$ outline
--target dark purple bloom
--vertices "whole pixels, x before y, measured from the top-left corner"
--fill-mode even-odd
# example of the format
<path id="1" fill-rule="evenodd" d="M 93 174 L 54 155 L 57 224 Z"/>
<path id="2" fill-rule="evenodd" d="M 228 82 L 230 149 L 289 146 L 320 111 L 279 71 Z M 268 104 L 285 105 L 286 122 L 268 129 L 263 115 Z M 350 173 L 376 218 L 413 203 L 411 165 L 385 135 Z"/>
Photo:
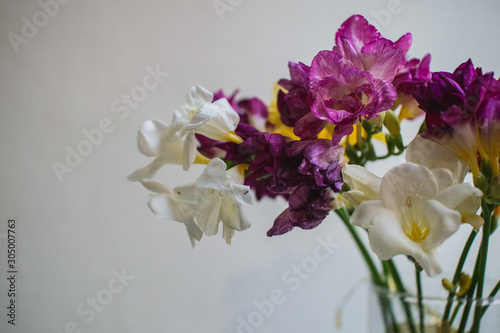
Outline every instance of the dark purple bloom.
<path id="1" fill-rule="evenodd" d="M 340 192 L 343 182 L 341 173 L 344 149 L 340 146 L 333 146 L 330 140 L 318 139 L 306 141 L 294 141 L 287 144 L 285 149 L 287 160 L 276 172 L 273 178 L 273 184 L 269 187 L 270 191 L 283 194 L 288 193 L 289 206 L 275 221 L 274 225 L 268 232 L 268 236 L 283 234 L 296 226 L 306 230 L 316 227 L 328 214 L 333 208 L 336 192 Z"/>
<path id="2" fill-rule="evenodd" d="M 321 132 L 327 123 L 321 120 L 316 118 L 310 111 L 313 102 L 310 89 L 309 72 L 309 67 L 301 63 L 297 63 L 289 62 L 289 68 L 291 80 L 283 79 L 279 81 L 279 85 L 288 91 L 285 95 L 281 90 L 278 94 L 277 104 L 281 119 L 284 125 L 294 128 L 294 134 L 303 139 L 313 139 Z"/>
<path id="3" fill-rule="evenodd" d="M 333 146 L 330 140 L 320 139 L 311 141 L 299 141 L 291 142 L 287 147 L 286 154 L 290 157 L 300 156 L 303 159 L 297 169 L 300 174 L 310 176 L 314 179 L 314 184 L 318 187 L 329 187 L 336 192 L 340 192 L 343 182 L 341 172 L 343 164 L 342 163 L 344 152 L 344 148 L 338 145 Z"/>
<path id="4" fill-rule="evenodd" d="M 478 130 L 480 143 L 492 166 L 493 178 L 499 174 L 499 168 L 498 163 L 500 152 L 500 81 L 495 80 L 491 80 L 484 93 L 477 107 L 476 114 L 476 122 Z"/>
<path id="5" fill-rule="evenodd" d="M 246 156 L 248 161 L 236 161 L 238 162 L 249 163 L 248 172 L 244 183 L 254 189 L 258 200 L 265 196 L 274 197 L 282 193 L 270 191 L 269 187 L 273 184 L 274 178 L 278 170 L 282 168 L 284 163 L 286 163 L 285 147 L 288 139 L 279 134 L 263 133 L 258 133 L 251 136 L 238 146 L 238 153 L 237 157 Z"/>
<path id="6" fill-rule="evenodd" d="M 302 185 L 294 189 L 289 198 L 289 207 L 276 218 L 273 227 L 267 233 L 268 236 L 274 236 L 286 233 L 295 227 L 299 227 L 303 229 L 310 229 L 314 228 L 320 224 L 334 207 L 332 203 L 335 199 L 336 194 L 329 188 L 314 189 L 306 185 Z"/>
<path id="7" fill-rule="evenodd" d="M 495 86 L 492 72 L 483 74 L 481 68 L 474 68 L 471 59 L 460 65 L 453 73 L 441 72 L 433 73 L 432 80 L 425 85 L 419 86 L 414 96 L 422 109 L 426 112 L 426 120 L 427 130 L 421 135 L 446 146 L 469 165 L 474 175 L 478 175 L 480 171 L 477 164 L 477 153 L 479 143 L 477 137 L 477 125 L 476 125 L 478 110 L 489 109 L 487 100 L 491 95 L 491 87 Z"/>

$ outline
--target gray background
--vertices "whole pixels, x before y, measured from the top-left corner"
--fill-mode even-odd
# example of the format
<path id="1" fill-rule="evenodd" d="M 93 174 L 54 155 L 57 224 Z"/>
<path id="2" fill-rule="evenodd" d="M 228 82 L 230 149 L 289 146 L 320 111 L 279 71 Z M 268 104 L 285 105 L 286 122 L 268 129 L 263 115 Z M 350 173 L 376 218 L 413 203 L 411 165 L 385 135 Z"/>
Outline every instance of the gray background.
<path id="1" fill-rule="evenodd" d="M 394 40 L 408 31 L 414 35 L 410 56 L 420 57 L 432 53 L 432 70 L 452 70 L 469 57 L 486 71 L 500 72 L 499 49 L 500 7 L 497 1 L 305 1 L 221 0 L 233 8 L 219 16 L 212 1 L 193 0 L 185 1 L 74 0 L 60 6 L 45 23 L 38 1 L 0 1 L 0 242 L 0 332 L 9 332 L 155 332 L 236 332 L 240 318 L 247 321 L 257 309 L 254 303 L 269 299 L 274 289 L 282 291 L 284 302 L 261 320 L 255 332 L 334 332 L 335 312 L 347 290 L 354 285 L 359 286 L 350 301 L 344 304 L 344 332 L 361 332 L 367 327 L 367 272 L 358 253 L 342 224 L 332 215 L 313 231 L 295 230 L 285 236 L 267 238 L 265 233 L 286 205 L 282 200 L 267 200 L 245 209 L 253 227 L 235 235 L 229 248 L 220 236 L 206 237 L 192 250 L 183 225 L 155 218 L 146 206 L 148 191 L 124 177 L 150 160 L 136 151 L 136 131 L 142 122 L 153 117 L 169 122 L 191 85 L 200 84 L 211 90 L 240 88 L 240 96 L 258 96 L 269 103 L 272 86 L 279 78 L 288 77 L 287 61 L 309 62 L 318 51 L 332 47 L 336 30 L 349 15 L 361 13 L 380 28 L 384 36 Z M 6 239 L 8 218 L 18 220 L 17 326 L 7 325 Z M 110 119 L 113 130 L 60 181 L 52 169 L 53 162 L 65 163 L 67 145 L 74 150 L 85 137 L 81 131 L 95 129 L 103 119 Z M 170 74 L 126 115 L 113 112 L 112 103 L 142 84 L 148 69 L 157 67 Z M 312 261 L 318 239 L 329 238 L 339 246 L 296 285 L 287 281 L 293 266 Z M 167 166 L 157 177 L 171 187 L 193 181 L 203 169 L 196 167 L 184 174 L 179 166 Z M 456 260 L 469 228 L 465 227 L 439 250 L 444 263 Z M 16 50 L 9 41 L 9 32 L 22 36 L 23 19 L 33 22 L 33 15 L 43 25 Z M 107 304 L 93 317 L 76 312 L 78 308 L 89 310 L 88 299 L 97 297 Z M 114 272 L 124 271 L 132 277 L 120 292 L 110 293 L 110 284 L 116 287 Z M 398 158 L 372 167 L 378 173 L 402 159 Z M 412 267 L 402 257 L 400 269 L 412 279 Z M 492 252 L 500 250 L 497 233 L 492 242 Z M 439 277 L 425 282 L 435 286 L 441 284 Z M 409 126 L 410 138 L 416 126 Z M 491 275 L 500 275 L 498 268 Z"/>

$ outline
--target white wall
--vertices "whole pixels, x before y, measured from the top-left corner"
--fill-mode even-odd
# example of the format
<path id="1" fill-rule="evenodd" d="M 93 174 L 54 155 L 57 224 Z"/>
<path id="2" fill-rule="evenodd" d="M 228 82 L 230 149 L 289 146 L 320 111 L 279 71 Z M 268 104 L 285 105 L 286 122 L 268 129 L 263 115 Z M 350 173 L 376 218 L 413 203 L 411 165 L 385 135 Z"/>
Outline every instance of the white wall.
<path id="1" fill-rule="evenodd" d="M 135 139 L 138 126 L 147 119 L 158 118 L 170 123 L 172 113 L 183 101 L 189 86 L 199 83 L 212 90 L 223 88 L 228 92 L 239 87 L 242 96 L 258 96 L 269 102 L 273 82 L 288 75 L 287 61 L 309 62 L 318 51 L 332 47 L 336 30 L 347 17 L 358 12 L 379 25 L 383 34 L 392 39 L 411 31 L 415 40 L 409 54 L 418 57 L 432 53 L 432 70 L 452 70 L 469 57 L 486 71 L 500 72 L 498 1 L 415 1 L 407 0 L 367 1 L 308 1 L 220 0 L 234 6 L 219 17 L 212 0 L 164 1 L 74 0 L 51 8 L 53 16 L 42 15 L 39 1 L 0 1 L 0 10 L 0 233 L 5 236 L 9 217 L 17 220 L 17 314 L 15 327 L 7 323 L 7 240 L 0 237 L 0 332 L 20 332 L 236 332 L 240 318 L 247 320 L 258 310 L 253 301 L 260 302 L 281 291 L 282 301 L 254 332 L 333 332 L 336 308 L 347 289 L 368 276 L 361 258 L 341 223 L 333 215 L 313 231 L 295 230 L 284 236 L 267 238 L 265 234 L 278 214 L 286 207 L 285 202 L 267 200 L 245 210 L 253 225 L 248 231 L 236 234 L 230 247 L 219 236 L 206 238 L 192 250 L 183 225 L 155 218 L 146 206 L 148 191 L 124 177 L 149 160 L 137 151 Z M 60 182 L 51 165 L 54 161 L 65 163 L 68 147 L 75 149 L 85 138 L 81 131 L 98 128 L 106 118 L 112 128 L 71 173 L 64 173 Z M 147 67 L 169 73 L 129 114 L 113 112 L 112 103 L 139 85 L 148 72 Z M 345 307 L 344 332 L 358 332 L 364 329 L 366 289 L 364 284 Z M 339 245 L 307 278 L 297 279 L 291 268 L 311 260 L 321 238 Z M 197 168 L 185 175 L 178 166 L 168 166 L 158 176 L 172 186 L 193 181 L 203 169 Z M 40 26 L 37 32 L 24 28 L 25 41 L 14 48 L 8 38 L 10 32 L 23 37 L 23 25 L 36 19 Z M 455 258 L 465 233 L 458 234 L 441 253 L 445 259 Z M 86 302 L 97 296 L 107 304 L 95 312 Z M 114 275 L 124 270 L 131 280 L 116 283 Z M 496 234 L 492 249 L 500 250 Z M 403 261 L 403 270 L 412 268 Z"/>

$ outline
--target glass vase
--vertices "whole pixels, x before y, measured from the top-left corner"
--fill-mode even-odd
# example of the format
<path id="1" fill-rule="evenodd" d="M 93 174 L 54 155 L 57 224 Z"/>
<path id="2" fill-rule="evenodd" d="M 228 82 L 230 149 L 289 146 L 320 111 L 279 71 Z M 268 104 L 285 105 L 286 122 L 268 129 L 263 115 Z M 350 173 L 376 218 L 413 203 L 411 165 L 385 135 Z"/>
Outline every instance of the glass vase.
<path id="1" fill-rule="evenodd" d="M 368 328 L 368 333 L 379 333 L 383 332 L 392 333 L 487 333 L 500 332 L 500 296 L 478 299 L 472 299 L 453 297 L 449 299 L 445 296 L 441 297 L 422 297 L 421 302 L 414 294 L 400 293 L 372 285 L 371 289 Z M 479 327 L 473 327 L 474 317 L 481 317 Z M 444 315 L 448 320 L 443 320 Z"/>

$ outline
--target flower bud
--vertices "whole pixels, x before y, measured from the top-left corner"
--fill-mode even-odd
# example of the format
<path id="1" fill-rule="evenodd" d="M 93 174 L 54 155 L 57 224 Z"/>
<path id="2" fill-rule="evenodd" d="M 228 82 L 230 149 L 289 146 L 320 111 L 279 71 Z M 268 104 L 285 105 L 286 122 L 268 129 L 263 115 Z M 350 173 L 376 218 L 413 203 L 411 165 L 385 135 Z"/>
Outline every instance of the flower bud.
<path id="1" fill-rule="evenodd" d="M 388 130 L 391 135 L 396 138 L 399 137 L 400 133 L 401 130 L 399 121 L 397 115 L 391 110 L 386 110 L 385 113 L 384 121 L 384 125 Z"/>
<path id="2" fill-rule="evenodd" d="M 455 287 L 452 282 L 446 279 L 442 279 L 442 285 L 446 290 L 450 292 L 454 292 L 455 288 Z"/>
<path id="3" fill-rule="evenodd" d="M 459 282 L 459 289 L 457 293 L 455 294 L 459 297 L 461 297 L 463 296 L 469 291 L 471 284 L 472 281 L 470 276 L 469 275 L 465 273 L 461 273 L 460 275 Z"/>
<path id="4" fill-rule="evenodd" d="M 488 203 L 498 205 L 500 204 L 500 176 L 496 176 L 491 182 L 486 193 L 485 200 Z"/>

